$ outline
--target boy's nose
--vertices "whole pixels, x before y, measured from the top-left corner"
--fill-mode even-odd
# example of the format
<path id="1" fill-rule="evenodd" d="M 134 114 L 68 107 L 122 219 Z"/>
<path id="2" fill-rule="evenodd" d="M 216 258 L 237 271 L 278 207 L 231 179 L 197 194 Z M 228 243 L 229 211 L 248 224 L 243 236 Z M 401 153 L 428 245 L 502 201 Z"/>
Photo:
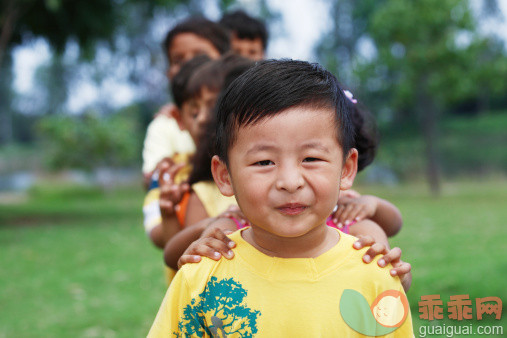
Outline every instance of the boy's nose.
<path id="1" fill-rule="evenodd" d="M 299 169 L 300 168 L 289 166 L 285 166 L 280 168 L 276 183 L 276 188 L 279 190 L 284 190 L 290 193 L 293 193 L 302 188 L 304 184 L 304 179 Z"/>
<path id="2" fill-rule="evenodd" d="M 207 122 L 208 116 L 209 115 L 207 109 L 200 109 L 197 119 L 197 123 L 201 126 L 205 124 Z"/>

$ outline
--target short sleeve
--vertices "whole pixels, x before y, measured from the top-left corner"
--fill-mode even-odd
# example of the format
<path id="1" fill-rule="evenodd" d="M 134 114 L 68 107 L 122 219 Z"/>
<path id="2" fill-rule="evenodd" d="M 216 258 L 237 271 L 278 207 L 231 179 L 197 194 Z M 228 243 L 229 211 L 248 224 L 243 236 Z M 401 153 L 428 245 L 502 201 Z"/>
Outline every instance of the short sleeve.
<path id="1" fill-rule="evenodd" d="M 159 161 L 166 157 L 170 157 L 177 153 L 192 153 L 196 150 L 189 132 L 180 130 L 180 129 L 175 119 L 162 115 L 155 117 L 148 127 L 143 147 L 143 166 L 142 170 L 145 174 L 154 170 Z"/>
<path id="2" fill-rule="evenodd" d="M 186 318 L 185 313 L 190 304 L 192 304 L 189 287 L 183 273 L 179 271 L 174 278 L 163 300 L 154 322 L 148 334 L 148 337 L 171 337 L 180 336 L 181 326 L 183 325 L 183 321 L 185 318 L 185 325 L 193 325 L 200 327 L 199 321 L 195 320 L 195 316 L 189 316 L 192 318 Z"/>
<path id="3" fill-rule="evenodd" d="M 143 205 L 143 223 L 145 231 L 148 236 L 153 229 L 162 222 L 162 217 L 161 215 L 159 202 L 160 196 L 160 188 L 154 188 L 149 190 L 145 197 Z"/>

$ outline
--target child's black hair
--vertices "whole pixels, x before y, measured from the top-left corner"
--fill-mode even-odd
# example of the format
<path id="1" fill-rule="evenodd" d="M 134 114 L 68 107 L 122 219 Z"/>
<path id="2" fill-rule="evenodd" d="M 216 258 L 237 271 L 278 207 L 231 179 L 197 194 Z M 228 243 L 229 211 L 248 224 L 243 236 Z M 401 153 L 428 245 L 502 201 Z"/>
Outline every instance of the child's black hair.
<path id="1" fill-rule="evenodd" d="M 328 71 L 319 65 L 306 62 L 285 59 L 261 61 L 234 80 L 217 103 L 217 125 L 215 141 L 215 153 L 228 165 L 228 152 L 234 143 L 239 128 L 245 126 L 256 123 L 292 107 L 305 106 L 315 108 L 328 108 L 335 112 L 335 118 L 337 130 L 337 139 L 342 148 L 344 159 L 348 154 L 349 150 L 354 146 L 354 129 L 351 119 L 351 106 L 336 78 Z"/>
<path id="2" fill-rule="evenodd" d="M 169 60 L 169 54 L 168 52 L 174 38 L 179 34 L 188 33 L 192 33 L 205 39 L 211 42 L 221 55 L 230 50 L 230 39 L 229 32 L 219 24 L 202 17 L 191 17 L 178 24 L 168 32 L 163 42 L 162 46 L 167 57 Z"/>
<path id="3" fill-rule="evenodd" d="M 192 97 L 199 95 L 203 87 L 206 87 L 211 90 L 219 92 L 226 88 L 224 85 L 227 82 L 228 77 L 233 76 L 233 73 L 240 71 L 244 67 L 250 68 L 253 64 L 253 61 L 230 52 L 228 52 L 219 59 L 218 60 L 214 60 L 198 68 L 191 76 L 188 81 L 186 90 L 189 96 Z M 236 74 L 237 77 L 240 74 Z"/>
<path id="4" fill-rule="evenodd" d="M 234 32 L 239 39 L 246 39 L 253 40 L 260 37 L 264 51 L 267 46 L 268 37 L 268 33 L 265 26 L 263 22 L 250 16 L 242 10 L 238 10 L 233 12 L 225 14 L 219 22 L 222 25 L 228 29 L 232 32 Z"/>
<path id="5" fill-rule="evenodd" d="M 375 123 L 373 117 L 367 112 L 363 110 L 356 104 L 349 102 L 353 106 L 351 117 L 354 128 L 355 137 L 354 138 L 354 148 L 356 148 L 358 152 L 358 172 L 364 169 L 373 162 L 377 151 L 379 141 L 378 140 L 378 135 Z"/>
<path id="6" fill-rule="evenodd" d="M 212 60 L 206 55 L 198 55 L 185 63 L 180 70 L 175 76 L 172 81 L 171 86 L 172 95 L 175 103 L 177 107 L 181 109 L 183 103 L 192 97 L 191 93 L 188 92 L 188 84 L 190 79 L 197 69 Z"/>
<path id="7" fill-rule="evenodd" d="M 213 113 L 200 136 L 199 145 L 192 161 L 193 167 L 189 180 L 190 185 L 201 181 L 213 181 L 211 170 L 211 159 L 214 154 L 213 148 L 214 146 L 214 140 L 216 133 L 216 108 Z M 223 56 L 221 59 L 209 63 L 216 63 L 222 71 L 219 77 L 222 93 L 234 79 L 253 66 L 255 62 L 240 56 L 232 54 Z M 205 73 L 213 74 L 213 66 L 206 64 L 195 72 L 192 80 L 197 80 L 193 84 L 193 93 L 197 90 L 199 84 L 204 87 L 206 84 L 202 82 L 204 78 L 208 77 Z"/>

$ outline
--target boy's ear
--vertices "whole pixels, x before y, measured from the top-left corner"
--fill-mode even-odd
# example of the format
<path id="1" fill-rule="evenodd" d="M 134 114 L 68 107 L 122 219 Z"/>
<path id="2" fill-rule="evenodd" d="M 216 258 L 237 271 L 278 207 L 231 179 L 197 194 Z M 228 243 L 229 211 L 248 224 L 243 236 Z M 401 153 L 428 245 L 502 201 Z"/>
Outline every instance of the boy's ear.
<path id="1" fill-rule="evenodd" d="M 342 173 L 340 183 L 340 190 L 346 190 L 351 188 L 353 184 L 357 171 L 358 153 L 356 149 L 352 148 L 349 152 L 345 161 L 342 168 Z"/>
<path id="2" fill-rule="evenodd" d="M 211 169 L 214 180 L 221 193 L 225 196 L 233 196 L 234 194 L 230 176 L 226 165 L 223 161 L 222 162 L 216 154 L 212 159 L 211 164 Z"/>
<path id="3" fill-rule="evenodd" d="M 172 108 L 172 115 L 176 121 L 181 131 L 186 130 L 186 129 L 183 124 L 181 113 L 181 110 L 176 106 L 175 105 L 173 110 Z"/>

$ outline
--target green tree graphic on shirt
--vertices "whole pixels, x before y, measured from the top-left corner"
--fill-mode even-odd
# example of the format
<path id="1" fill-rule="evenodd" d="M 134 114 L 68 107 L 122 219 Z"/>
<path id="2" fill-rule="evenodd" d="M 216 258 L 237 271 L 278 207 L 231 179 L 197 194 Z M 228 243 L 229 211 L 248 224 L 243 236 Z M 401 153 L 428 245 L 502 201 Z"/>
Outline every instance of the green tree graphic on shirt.
<path id="1" fill-rule="evenodd" d="M 257 319 L 261 311 L 251 309 L 243 302 L 247 292 L 240 283 L 231 278 L 219 280 L 215 277 L 211 277 L 204 290 L 198 297 L 191 300 L 190 304 L 186 305 L 184 309 L 182 318 L 178 325 L 179 332 L 172 333 L 177 337 L 181 337 L 192 336 L 203 337 L 205 333 L 213 337 L 252 337 L 258 331 L 257 326 Z M 205 318 L 210 318 L 212 325 L 206 324 Z"/>

